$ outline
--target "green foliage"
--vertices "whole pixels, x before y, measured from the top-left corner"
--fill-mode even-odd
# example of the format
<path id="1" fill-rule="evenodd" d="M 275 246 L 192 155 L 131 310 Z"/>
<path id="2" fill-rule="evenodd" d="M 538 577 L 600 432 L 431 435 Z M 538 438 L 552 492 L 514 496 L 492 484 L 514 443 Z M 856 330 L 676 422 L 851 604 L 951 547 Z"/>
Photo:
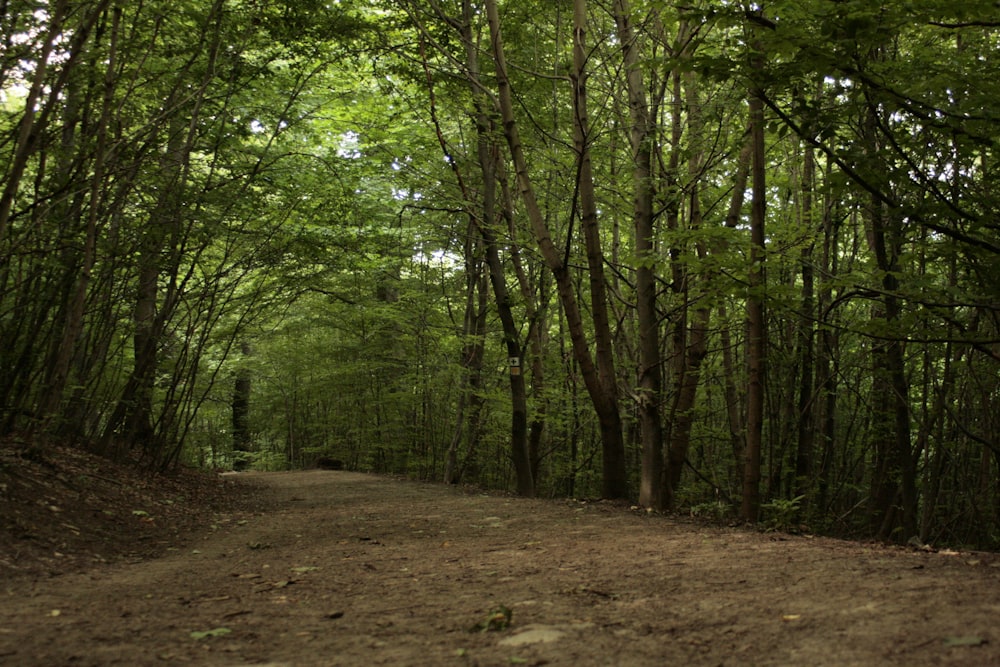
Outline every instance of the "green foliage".
<path id="1" fill-rule="evenodd" d="M 512 622 L 512 610 L 506 607 L 501 605 L 490 610 L 485 619 L 473 625 L 468 632 L 492 632 L 505 630 L 509 628 Z"/>
<path id="2" fill-rule="evenodd" d="M 535 461 L 539 494 L 593 497 L 601 489 L 600 432 L 521 199 L 493 103 L 497 85 L 484 16 L 471 15 L 481 83 L 470 85 L 456 3 L 241 0 L 207 3 L 155 1 L 113 8 L 86 1 L 65 14 L 49 60 L 41 61 L 53 17 L 26 2 L 11 2 L 0 28 L 17 37 L 0 52 L 0 174 L 0 436 L 40 429 L 117 456 L 138 449 L 156 466 L 179 460 L 225 468 L 241 456 L 262 471 L 309 465 L 322 453 L 353 468 L 441 479 L 452 447 L 464 481 L 504 488 L 512 482 L 507 354 L 487 287 L 477 224 L 495 232 L 522 344 L 543 334 L 523 355 L 532 419 L 545 420 Z M 1000 77 L 994 3 L 923 0 L 891 3 L 778 0 L 751 17 L 737 4 L 633 2 L 636 57 L 653 118 L 654 252 L 637 259 L 633 224 L 634 160 L 623 51 L 610 15 L 591 13 L 588 61 L 592 164 L 613 311 L 616 364 L 633 487 L 639 478 L 638 385 L 637 268 L 655 272 L 665 392 L 655 398 L 670 439 L 690 429 L 678 505 L 721 520 L 742 488 L 747 298 L 764 298 L 769 336 L 764 460 L 766 528 L 793 529 L 807 497 L 811 522 L 855 535 L 873 531 L 868 511 L 882 486 L 903 491 L 904 470 L 889 463 L 884 377 L 873 370 L 898 341 L 910 459 L 908 520 L 957 543 L 996 544 L 999 483 L 989 461 L 1000 429 L 994 344 L 1000 280 L 996 151 L 1000 135 L 995 83 Z M 581 304 L 591 303 L 578 215 L 577 160 L 572 141 L 571 22 L 567 3 L 503 3 L 502 20 L 523 144 L 536 197 Z M 746 90 L 765 96 L 766 281 L 750 294 L 749 194 L 735 192 L 747 124 Z M 488 147 L 498 159 L 502 217 L 481 221 L 482 183 L 472 101 L 486 102 Z M 233 452 L 233 391 L 237 376 L 250 377 L 251 452 Z M 702 358 L 690 350 L 700 312 L 709 316 Z M 680 385 L 698 384 L 694 408 L 674 409 Z M 43 64 L 48 68 L 34 93 L 30 82 Z"/>
<path id="3" fill-rule="evenodd" d="M 762 505 L 763 517 L 762 526 L 768 530 L 784 532 L 793 532 L 799 528 L 802 508 L 802 502 L 805 498 L 804 494 L 791 499 L 783 498 L 776 498 Z"/>

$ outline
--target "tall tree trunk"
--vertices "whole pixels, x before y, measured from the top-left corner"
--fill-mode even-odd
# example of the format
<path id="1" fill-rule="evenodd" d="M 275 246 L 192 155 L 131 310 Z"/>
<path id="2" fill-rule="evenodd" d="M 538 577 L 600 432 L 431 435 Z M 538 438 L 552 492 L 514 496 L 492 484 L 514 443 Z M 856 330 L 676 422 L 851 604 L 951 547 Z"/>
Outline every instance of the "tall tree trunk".
<path id="1" fill-rule="evenodd" d="M 657 307 L 656 257 L 653 203 L 655 190 L 652 169 L 655 138 L 655 125 L 650 119 L 655 116 L 648 106 L 628 0 L 615 0 L 614 10 L 627 84 L 631 122 L 631 146 L 633 161 L 633 218 L 635 235 L 637 323 L 638 327 L 638 349 L 637 396 L 641 442 L 641 466 L 639 496 L 639 505 L 658 509 L 664 506 L 663 484 L 663 431 L 660 414 L 662 387 L 662 365 Z"/>
<path id="2" fill-rule="evenodd" d="M 460 484 L 464 469 L 459 460 L 459 453 L 466 438 L 471 442 L 475 435 L 478 426 L 474 420 L 478 418 L 476 403 L 482 401 L 477 396 L 481 389 L 484 348 L 486 304 L 486 277 L 482 270 L 482 259 L 478 257 L 474 223 L 470 217 L 466 234 L 465 253 L 466 303 L 464 311 L 462 335 L 463 343 L 460 362 L 463 375 L 453 435 L 446 454 L 444 481 L 450 484 Z"/>
<path id="3" fill-rule="evenodd" d="M 604 460 L 602 483 L 602 492 L 605 497 L 614 498 L 624 497 L 627 493 L 623 441 L 617 403 L 617 388 L 608 384 L 614 382 L 614 373 L 608 374 L 605 364 L 600 375 L 591 355 L 583 324 L 582 314 L 575 293 L 571 274 L 552 238 L 550 231 L 538 204 L 514 113 L 513 97 L 508 77 L 498 10 L 496 0 L 487 0 L 485 4 L 492 38 L 498 89 L 498 96 L 504 132 L 515 168 L 520 193 L 542 256 L 554 276 L 566 319 L 574 354 L 601 425 Z M 591 298 L 604 298 L 603 292 Z M 596 225 L 596 216 L 588 222 Z M 606 360 L 608 349 L 600 357 Z"/>
<path id="4" fill-rule="evenodd" d="M 500 206 L 503 215 L 507 222 L 507 229 L 510 239 L 507 250 L 515 273 L 529 326 L 526 341 L 530 350 L 530 388 L 536 403 L 534 411 L 530 414 L 528 430 L 528 454 L 531 464 L 532 478 L 537 486 L 539 480 L 541 456 L 541 444 L 546 425 L 548 400 L 545 390 L 545 376 L 544 355 L 547 338 L 546 273 L 539 274 L 537 292 L 529 279 L 522 260 L 515 227 L 514 205 L 502 159 L 497 159 L 497 173 L 502 195 Z"/>
<path id="5" fill-rule="evenodd" d="M 50 365 L 48 381 L 41 411 L 42 416 L 48 417 L 56 414 L 59 410 L 69 377 L 70 369 L 84 330 L 84 318 L 88 292 L 96 259 L 96 250 L 99 222 L 103 206 L 105 179 L 105 164 L 108 145 L 108 128 L 112 112 L 116 70 L 118 57 L 117 50 L 121 8 L 116 7 L 113 12 L 102 92 L 101 110 L 97 123 L 93 165 L 89 188 L 89 204 L 84 228 L 83 251 L 77 276 L 66 307 L 65 323 L 56 353 Z"/>
<path id="6" fill-rule="evenodd" d="M 766 354 L 765 289 L 766 284 L 764 271 L 765 251 L 766 178 L 763 92 L 755 81 L 751 87 L 749 98 L 750 131 L 752 150 L 751 183 L 752 183 L 750 264 L 748 280 L 747 309 L 748 348 L 747 353 L 747 432 L 741 515 L 745 521 L 754 522 L 758 520 L 761 501 L 760 496 L 761 457 L 764 409 L 764 390 Z M 751 67 L 755 75 L 763 69 L 763 59 L 758 48 L 752 59 Z"/>
<path id="7" fill-rule="evenodd" d="M 878 539 L 889 539 L 901 527 L 904 540 L 918 535 L 918 524 L 916 494 L 916 468 L 912 452 L 909 411 L 909 391 L 905 373 L 905 364 L 902 340 L 875 340 L 872 347 L 873 370 L 871 439 L 875 456 L 871 491 L 872 527 Z M 873 308 L 873 319 L 885 321 L 876 327 L 879 331 L 898 332 L 901 306 L 898 295 L 897 260 L 899 248 L 889 237 L 886 226 L 900 224 L 888 221 L 880 202 L 873 202 L 869 214 L 869 237 L 882 278 L 880 287 L 883 293 L 882 301 Z"/>
<path id="8" fill-rule="evenodd" d="M 676 367 L 673 405 L 670 414 L 670 435 L 666 460 L 665 507 L 673 508 L 684 467 L 689 452 L 702 364 L 707 352 L 711 308 L 705 300 L 689 315 L 691 300 L 690 272 L 684 266 L 679 269 L 683 276 L 685 301 L 682 307 L 684 315 L 679 318 L 675 340 Z M 683 82 L 687 121 L 692 137 L 690 141 L 687 175 L 689 231 L 696 232 L 703 224 L 700 181 L 704 165 L 702 150 L 695 137 L 700 137 L 701 115 L 697 81 L 693 72 L 686 72 L 674 86 Z M 748 145 L 740 153 L 726 225 L 735 226 L 742 209 L 748 172 L 749 150 Z M 685 59 L 690 57 L 690 27 L 685 21 L 681 26 L 678 42 L 686 45 L 681 54 Z M 708 254 L 708 244 L 699 238 L 694 247 L 700 260 L 704 261 Z M 706 269 L 700 277 L 702 283 L 707 285 L 711 277 Z M 675 89 L 675 94 L 680 96 L 680 91 Z"/>
<path id="9" fill-rule="evenodd" d="M 508 374 L 512 405 L 511 422 L 511 453 L 515 471 L 517 493 L 523 496 L 535 496 L 535 481 L 533 477 L 533 468 L 528 442 L 528 410 L 522 346 L 518 327 L 514 319 L 510 295 L 506 283 L 506 277 L 500 255 L 495 227 L 499 219 L 497 212 L 497 165 L 500 158 L 492 138 L 496 135 L 480 85 L 478 50 L 472 39 L 471 27 L 473 12 L 470 2 L 464 1 L 463 6 L 467 63 L 475 100 L 477 137 L 477 155 L 483 182 L 482 199 L 482 216 L 478 220 L 478 227 L 486 247 L 486 261 L 502 327 L 508 359 Z"/>
<path id="10" fill-rule="evenodd" d="M 837 330 L 830 321 L 830 309 L 834 299 L 833 287 L 831 278 L 836 276 L 839 270 L 839 246 L 838 242 L 839 226 L 834 219 L 832 201 L 827 197 L 823 207 L 821 272 L 822 278 L 818 295 L 818 310 L 821 327 L 818 348 L 816 387 L 817 398 L 821 399 L 818 416 L 820 439 L 819 448 L 820 460 L 817 473 L 817 503 L 821 513 L 828 510 L 829 492 L 833 467 L 835 437 L 836 433 L 838 372 L 837 368 L 839 341 Z M 827 177 L 832 166 L 827 166 Z"/>
<path id="11" fill-rule="evenodd" d="M 101 437 L 100 448 L 108 455 L 120 455 L 123 448 L 140 445 L 151 461 L 158 464 L 162 449 L 153 414 L 153 395 L 166 327 L 173 315 L 181 294 L 180 274 L 181 260 L 184 250 L 185 210 L 183 202 L 191 167 L 191 158 L 201 131 L 202 110 L 216 75 L 216 68 L 222 47 L 221 16 L 224 0 L 214 0 L 196 45 L 205 53 L 204 67 L 198 87 L 193 90 L 179 82 L 162 106 L 175 112 L 166 123 L 165 149 L 160 158 L 156 200 L 139 244 L 138 272 L 133 317 L 133 370 Z"/>
<path id="12" fill-rule="evenodd" d="M 603 460 L 602 493 L 607 498 L 623 498 L 628 494 L 624 443 L 618 403 L 617 377 L 607 300 L 607 289 L 590 150 L 590 126 L 586 85 L 588 76 L 586 42 L 587 18 L 587 0 L 574 0 L 573 27 L 574 40 L 573 51 L 574 70 L 571 77 L 574 87 L 573 102 L 574 116 L 574 146 L 578 161 L 578 181 L 580 217 L 586 247 L 596 359 L 600 384 L 598 416 L 601 431 Z"/>
<path id="13" fill-rule="evenodd" d="M 246 363 L 254 351 L 249 341 L 240 344 L 243 362 L 237 371 L 234 380 L 231 408 L 233 465 L 233 470 L 240 471 L 245 470 L 249 467 L 252 442 L 250 423 L 250 413 L 252 382 L 252 374 Z"/>
<path id="14" fill-rule="evenodd" d="M 815 442 L 814 399 L 815 395 L 814 378 L 815 356 L 814 350 L 815 330 L 814 324 L 815 316 L 813 253 L 813 194 L 815 167 L 814 148 L 807 145 L 804 157 L 801 188 L 801 215 L 802 225 L 809 241 L 801 253 L 801 305 L 802 315 L 800 319 L 798 342 L 800 360 L 800 382 L 798 392 L 798 431 L 795 472 L 795 495 L 808 496 L 812 489 L 812 478 Z"/>
<path id="15" fill-rule="evenodd" d="M 916 464 L 912 451 L 909 409 L 909 390 L 906 375 L 903 338 L 876 338 L 872 345 L 872 422 L 870 437 L 874 455 L 871 489 L 871 528 L 878 539 L 888 539 L 902 529 L 901 539 L 905 540 L 918 535 L 916 484 Z M 872 195 L 864 212 L 868 242 L 881 276 L 880 283 L 881 300 L 873 306 L 872 317 L 876 322 L 875 330 L 893 335 L 902 333 L 900 325 L 902 307 L 899 295 L 899 258 L 902 252 L 902 222 L 897 211 L 889 211 L 881 199 Z M 872 104 L 865 111 L 862 128 L 867 156 L 874 168 L 879 169 L 881 148 L 878 136 L 880 110 Z"/>
<path id="16" fill-rule="evenodd" d="M 511 397 L 511 455 L 515 471 L 517 492 L 523 496 L 534 496 L 535 488 L 527 437 L 527 394 L 519 329 L 515 321 L 495 229 L 498 221 L 497 190 L 497 164 L 499 159 L 493 139 L 494 131 L 488 112 L 488 102 L 482 92 L 477 46 L 474 41 L 472 31 L 473 9 L 470 1 L 464 0 L 462 4 L 462 19 L 459 29 L 466 52 L 466 71 L 474 101 L 477 138 L 477 162 L 482 180 L 481 210 L 469 212 L 473 225 L 484 241 L 486 262 L 500 320 L 508 359 L 508 372 Z M 427 69 L 427 78 L 433 118 L 442 149 L 447 156 L 468 204 L 473 207 L 476 203 L 455 161 L 450 158 L 447 142 L 437 120 L 435 96 L 432 77 Z"/>

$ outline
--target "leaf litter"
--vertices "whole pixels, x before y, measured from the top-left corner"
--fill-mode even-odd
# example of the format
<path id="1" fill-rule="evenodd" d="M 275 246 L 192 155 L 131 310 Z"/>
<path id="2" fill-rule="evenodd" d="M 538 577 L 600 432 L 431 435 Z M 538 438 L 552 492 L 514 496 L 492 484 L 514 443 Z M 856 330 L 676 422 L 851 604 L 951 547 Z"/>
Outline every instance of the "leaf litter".
<path id="1" fill-rule="evenodd" d="M 160 481 L 69 452 L 49 460 L 75 482 L 67 485 L 32 464 L 0 465 L 0 576 L 0 664 L 148 665 L 170 664 L 419 665 L 473 664 L 628 665 L 871 665 L 1000 664 L 1000 645 L 993 622 L 1000 597 L 1000 561 L 996 554 L 939 552 L 800 536 L 771 534 L 630 510 L 621 503 L 518 499 L 501 494 L 337 471 L 249 474 L 219 479 L 191 473 Z M 142 524 L 132 510 L 155 507 L 156 525 Z M 17 454 L 0 450 L 0 462 Z M 93 482 L 97 475 L 122 482 Z"/>

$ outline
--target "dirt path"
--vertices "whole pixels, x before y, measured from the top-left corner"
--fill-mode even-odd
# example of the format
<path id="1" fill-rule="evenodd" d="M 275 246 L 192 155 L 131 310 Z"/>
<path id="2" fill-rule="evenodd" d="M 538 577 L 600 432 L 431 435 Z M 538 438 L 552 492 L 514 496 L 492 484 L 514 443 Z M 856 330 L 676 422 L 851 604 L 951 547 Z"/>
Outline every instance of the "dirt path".
<path id="1" fill-rule="evenodd" d="M 315 471 L 253 475 L 277 493 L 276 509 L 255 515 L 221 517 L 218 530 L 164 557 L 36 581 L 21 579 L 0 585 L 0 665 L 629 665 L 1000 665 L 1000 559 L 993 555 L 922 552 L 702 526 L 635 512 L 614 504 L 516 499 L 351 473 Z"/>

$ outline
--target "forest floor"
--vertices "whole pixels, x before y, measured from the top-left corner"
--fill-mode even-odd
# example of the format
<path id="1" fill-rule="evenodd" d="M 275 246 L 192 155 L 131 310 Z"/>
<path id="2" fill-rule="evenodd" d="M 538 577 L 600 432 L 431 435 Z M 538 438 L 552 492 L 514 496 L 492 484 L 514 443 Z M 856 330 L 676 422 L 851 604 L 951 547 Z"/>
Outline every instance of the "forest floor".
<path id="1" fill-rule="evenodd" d="M 1000 555 L 920 550 L 707 525 L 684 518 L 648 514 L 620 503 L 522 499 L 477 491 L 340 471 L 251 474 L 218 478 L 190 472 L 154 480 L 67 449 L 26 458 L 13 449 L 0 448 L 0 665 L 150 665 L 295 666 L 348 665 L 866 665 L 1000 665 Z"/>

